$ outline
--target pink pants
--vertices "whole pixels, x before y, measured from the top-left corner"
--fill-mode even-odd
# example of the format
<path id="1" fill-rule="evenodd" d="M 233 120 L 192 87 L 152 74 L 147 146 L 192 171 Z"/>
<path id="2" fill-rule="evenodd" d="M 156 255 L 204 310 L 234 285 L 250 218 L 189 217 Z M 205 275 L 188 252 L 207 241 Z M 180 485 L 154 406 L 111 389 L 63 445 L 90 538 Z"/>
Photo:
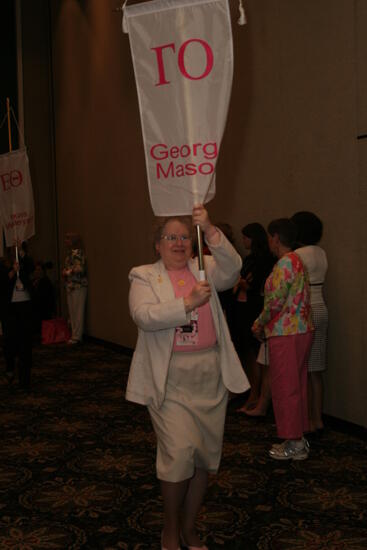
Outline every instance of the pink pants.
<path id="1" fill-rule="evenodd" d="M 300 439 L 309 428 L 307 393 L 307 361 L 313 338 L 313 332 L 286 336 L 279 336 L 268 338 L 269 348 L 270 371 L 272 398 L 278 437 L 286 439 Z"/>

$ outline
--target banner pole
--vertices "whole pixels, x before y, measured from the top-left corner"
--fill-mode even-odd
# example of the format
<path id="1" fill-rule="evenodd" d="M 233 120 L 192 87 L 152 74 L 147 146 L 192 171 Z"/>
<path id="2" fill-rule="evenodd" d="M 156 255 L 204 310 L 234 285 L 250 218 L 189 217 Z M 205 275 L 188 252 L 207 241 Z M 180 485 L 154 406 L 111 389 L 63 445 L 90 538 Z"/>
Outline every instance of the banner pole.
<path id="1" fill-rule="evenodd" d="M 206 280 L 205 268 L 204 264 L 203 245 L 202 233 L 201 229 L 199 225 L 196 225 L 197 238 L 198 248 L 198 254 L 199 276 L 199 280 L 201 281 Z"/>
<path id="2" fill-rule="evenodd" d="M 198 253 L 199 281 L 205 281 L 206 279 L 205 268 L 204 264 L 203 245 L 202 231 L 201 230 L 200 225 L 195 225 L 197 237 Z M 193 184 L 194 205 L 199 204 L 198 189 L 197 180 L 194 176 L 192 186 Z"/>
<path id="3" fill-rule="evenodd" d="M 12 144 L 11 127 L 10 108 L 10 101 L 8 97 L 6 98 L 7 110 L 8 128 L 8 132 L 9 148 L 9 152 L 12 152 Z"/>
<path id="4" fill-rule="evenodd" d="M 12 152 L 12 142 L 11 127 L 10 106 L 10 100 L 8 96 L 6 99 L 7 109 L 8 129 L 9 150 L 9 152 Z M 18 244 L 16 240 L 15 248 L 16 262 L 19 263 Z M 19 269 L 17 272 L 17 277 L 19 277 Z"/>

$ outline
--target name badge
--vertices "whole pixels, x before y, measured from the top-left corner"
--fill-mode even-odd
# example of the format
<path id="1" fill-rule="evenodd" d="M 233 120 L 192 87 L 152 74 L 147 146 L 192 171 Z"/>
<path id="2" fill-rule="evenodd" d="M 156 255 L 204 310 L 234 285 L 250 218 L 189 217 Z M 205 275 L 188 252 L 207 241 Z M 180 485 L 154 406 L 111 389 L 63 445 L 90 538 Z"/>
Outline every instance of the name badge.
<path id="1" fill-rule="evenodd" d="M 191 319 L 189 324 L 178 327 L 176 327 L 176 334 L 175 332 L 176 340 L 176 346 L 193 346 L 198 345 L 198 309 L 191 311 Z"/>

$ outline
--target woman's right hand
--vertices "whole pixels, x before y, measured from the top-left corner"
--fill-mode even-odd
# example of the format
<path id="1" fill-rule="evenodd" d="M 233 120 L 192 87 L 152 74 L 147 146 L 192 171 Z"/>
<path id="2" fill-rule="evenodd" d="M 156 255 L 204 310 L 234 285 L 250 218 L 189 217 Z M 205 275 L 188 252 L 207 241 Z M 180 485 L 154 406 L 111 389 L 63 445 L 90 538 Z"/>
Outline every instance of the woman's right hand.
<path id="1" fill-rule="evenodd" d="M 194 286 L 188 296 L 184 298 L 185 309 L 187 313 L 188 312 L 193 311 L 197 307 L 203 305 L 208 302 L 211 296 L 211 289 L 208 281 L 198 281 Z"/>

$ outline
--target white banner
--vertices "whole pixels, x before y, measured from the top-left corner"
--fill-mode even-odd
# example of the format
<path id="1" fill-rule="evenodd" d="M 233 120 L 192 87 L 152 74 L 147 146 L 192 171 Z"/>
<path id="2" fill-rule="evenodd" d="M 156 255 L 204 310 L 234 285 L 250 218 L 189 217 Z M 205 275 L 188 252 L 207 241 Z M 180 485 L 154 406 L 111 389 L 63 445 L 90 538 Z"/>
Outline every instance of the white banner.
<path id="1" fill-rule="evenodd" d="M 208 202 L 215 195 L 215 169 L 226 120 L 231 90 L 233 70 L 232 34 L 228 0 L 153 0 L 149 2 L 125 7 L 124 15 L 129 33 L 140 108 L 150 197 L 154 213 L 158 216 L 191 214 L 194 203 Z"/>
<path id="2" fill-rule="evenodd" d="M 29 164 L 26 149 L 24 148 L 6 154 L 0 155 L 0 216 L 5 234 L 6 247 L 21 243 L 35 234 L 34 223 L 34 205 L 32 187 L 29 169 Z"/>

